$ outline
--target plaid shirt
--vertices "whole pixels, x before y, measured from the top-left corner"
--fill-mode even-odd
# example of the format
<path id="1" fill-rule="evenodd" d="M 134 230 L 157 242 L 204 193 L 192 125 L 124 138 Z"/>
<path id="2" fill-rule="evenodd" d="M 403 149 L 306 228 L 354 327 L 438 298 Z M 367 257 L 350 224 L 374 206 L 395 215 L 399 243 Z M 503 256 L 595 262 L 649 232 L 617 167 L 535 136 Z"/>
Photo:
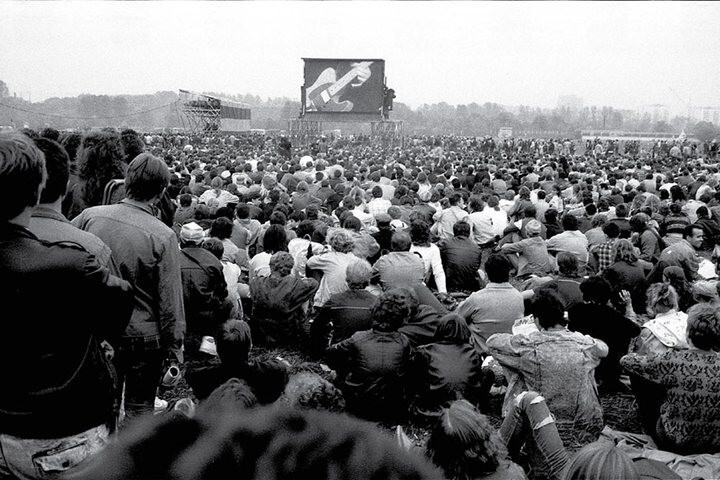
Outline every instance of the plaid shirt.
<path id="1" fill-rule="evenodd" d="M 591 249 L 591 251 L 597 259 L 598 269 L 598 274 L 600 274 L 612 264 L 614 260 L 613 255 L 613 250 L 616 240 L 617 239 L 613 239 L 608 241 L 601 244 L 597 245 Z"/>

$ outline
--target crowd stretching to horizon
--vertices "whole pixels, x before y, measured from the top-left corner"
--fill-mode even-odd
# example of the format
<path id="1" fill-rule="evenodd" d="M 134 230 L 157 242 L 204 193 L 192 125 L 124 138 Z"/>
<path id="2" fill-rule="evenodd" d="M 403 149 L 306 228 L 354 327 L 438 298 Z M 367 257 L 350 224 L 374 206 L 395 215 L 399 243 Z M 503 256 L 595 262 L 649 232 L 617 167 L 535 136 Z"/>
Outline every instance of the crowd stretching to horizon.
<path id="1" fill-rule="evenodd" d="M 493 139 L 489 137 L 407 137 L 400 147 L 366 137 L 319 137 L 301 146 L 280 135 L 142 135 L 132 130 L 64 134 L 50 129 L 0 134 L 0 295 L 7 311 L 2 320 L 3 393 L 0 397 L 0 479 L 270 478 L 593 479 L 683 478 L 666 462 L 622 448 L 630 436 L 606 427 L 600 395 L 633 394 L 649 450 L 720 466 L 720 393 L 720 285 L 716 271 L 720 250 L 720 173 L 715 143 L 701 148 L 683 139 L 652 144 L 588 141 L 581 154 L 571 139 Z M 415 446 L 399 426 L 392 440 L 386 428 L 409 423 L 429 429 L 427 441 Z M 184 376 L 190 397 L 168 403 L 157 398 L 159 388 L 172 388 Z M 267 352 L 291 351 L 310 361 L 294 366 L 276 355 L 253 355 L 253 345 Z M 491 396 L 505 394 L 500 412 L 492 412 Z M 498 431 L 487 419 L 490 413 L 503 417 Z"/>

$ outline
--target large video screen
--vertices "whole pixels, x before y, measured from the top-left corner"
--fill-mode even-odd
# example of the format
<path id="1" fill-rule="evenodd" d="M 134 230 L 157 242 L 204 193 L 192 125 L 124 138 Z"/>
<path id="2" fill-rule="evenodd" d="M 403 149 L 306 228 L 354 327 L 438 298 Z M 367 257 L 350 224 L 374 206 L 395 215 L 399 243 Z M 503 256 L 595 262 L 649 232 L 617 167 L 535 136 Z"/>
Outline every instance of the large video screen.
<path id="1" fill-rule="evenodd" d="M 369 60 L 361 59 L 330 59 L 304 58 L 304 88 L 305 94 L 304 103 L 305 113 L 377 113 L 381 111 L 383 103 L 384 71 L 384 60 L 373 59 Z"/>

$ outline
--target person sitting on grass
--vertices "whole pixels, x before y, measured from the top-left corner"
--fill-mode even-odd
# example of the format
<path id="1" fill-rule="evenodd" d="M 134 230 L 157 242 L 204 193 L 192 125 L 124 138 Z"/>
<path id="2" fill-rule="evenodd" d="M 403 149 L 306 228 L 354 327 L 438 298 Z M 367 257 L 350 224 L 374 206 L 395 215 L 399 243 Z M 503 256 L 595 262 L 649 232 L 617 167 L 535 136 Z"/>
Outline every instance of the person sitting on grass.
<path id="1" fill-rule="evenodd" d="M 205 399 L 218 387 L 233 377 L 242 380 L 248 384 L 260 404 L 268 404 L 274 402 L 282 393 L 288 381 L 289 370 L 286 364 L 277 359 L 249 361 L 249 356 L 252 346 L 252 338 L 250 326 L 242 320 L 233 319 L 223 323 L 220 334 L 216 337 L 217 351 L 221 363 L 207 366 L 188 367 L 185 377 L 195 395 L 201 402 Z"/>

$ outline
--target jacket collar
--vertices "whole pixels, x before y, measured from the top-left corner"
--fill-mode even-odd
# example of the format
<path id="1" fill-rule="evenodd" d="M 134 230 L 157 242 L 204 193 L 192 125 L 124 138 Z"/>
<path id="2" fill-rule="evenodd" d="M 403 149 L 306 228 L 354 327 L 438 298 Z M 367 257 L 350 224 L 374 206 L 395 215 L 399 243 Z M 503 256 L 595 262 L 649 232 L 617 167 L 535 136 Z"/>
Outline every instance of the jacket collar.
<path id="1" fill-rule="evenodd" d="M 65 223 L 69 223 L 66 217 L 61 213 L 51 208 L 39 205 L 33 210 L 32 217 L 37 218 L 45 218 L 60 221 Z"/>
<path id="2" fill-rule="evenodd" d="M 140 209 L 153 216 L 156 216 L 155 212 L 151 206 L 146 203 L 133 200 L 128 198 L 124 198 L 120 203 L 124 204 Z"/>

